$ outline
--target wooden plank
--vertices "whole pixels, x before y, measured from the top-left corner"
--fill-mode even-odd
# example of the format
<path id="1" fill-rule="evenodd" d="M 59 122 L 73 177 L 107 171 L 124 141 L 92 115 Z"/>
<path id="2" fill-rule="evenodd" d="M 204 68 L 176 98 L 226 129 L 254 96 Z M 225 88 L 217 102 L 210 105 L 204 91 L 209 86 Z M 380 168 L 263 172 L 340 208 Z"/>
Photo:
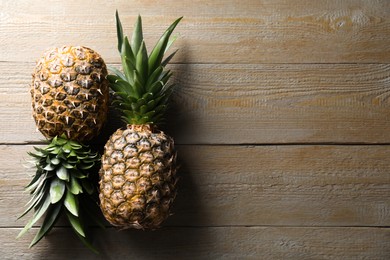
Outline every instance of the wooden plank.
<path id="1" fill-rule="evenodd" d="M 181 144 L 206 144 L 279 143 L 390 143 L 390 107 L 389 103 L 390 65 L 382 64 L 275 64 L 256 65 L 210 64 L 177 64 L 172 66 L 175 76 L 174 80 L 178 85 L 173 97 L 173 103 L 166 130 Z M 0 64 L 0 102 L 0 122 L 6 123 L 7 127 L 0 127 L 0 143 L 12 143 L 35 142 L 43 138 L 41 134 L 35 131 L 35 124 L 32 119 L 29 92 L 30 74 L 34 66 L 32 63 L 15 63 L 5 62 Z M 99 139 L 102 140 L 120 126 L 120 122 L 109 122 L 105 136 Z"/>
<path id="2" fill-rule="evenodd" d="M 121 259 L 172 259 L 172 255 L 177 259 L 331 259 L 388 259 L 390 255 L 390 228 L 316 228 L 262 227 L 211 227 L 199 228 L 183 227 L 181 228 L 168 228 L 151 232 L 146 232 L 133 230 L 119 231 L 110 228 L 104 231 L 98 230 L 94 231 L 95 245 L 100 248 L 100 255 L 95 255 L 83 247 L 69 228 L 55 228 L 49 237 L 45 238 L 31 250 L 26 248 L 33 237 L 33 233 L 28 234 L 15 242 L 14 238 L 20 230 L 15 228 L 1 228 L 0 241 L 3 241 L 2 254 L 2 259 Z"/>
<path id="3" fill-rule="evenodd" d="M 298 145 L 282 146 L 186 146 L 178 146 L 181 168 L 180 173 L 181 179 L 173 216 L 165 224 L 169 226 L 273 225 L 296 226 L 390 226 L 390 162 L 388 158 L 390 146 L 302 146 Z M 29 182 L 32 171 L 21 166 L 27 157 L 26 152 L 32 150 L 31 145 L 14 146 L 0 146 L 0 219 L 0 227 L 22 226 L 27 222 L 27 218 L 16 221 L 29 197 L 23 190 L 23 186 Z"/>
<path id="4" fill-rule="evenodd" d="M 390 4 L 388 0 L 368 1 L 348 1 L 328 0 L 321 1 L 303 0 L 291 2 L 281 0 L 243 1 L 225 0 L 211 1 L 206 4 L 198 1 L 189 1 L 184 4 L 175 0 L 165 1 L 163 5 L 151 0 L 127 2 L 128 1 L 95 1 L 93 6 L 87 1 L 50 1 L 38 0 L 32 4 L 28 1 L 1 1 L 0 6 L 0 35 L 4 35 L 1 40 L 0 61 L 32 61 L 38 58 L 46 48 L 65 44 L 84 45 L 94 48 L 109 62 L 120 61 L 116 49 L 116 34 L 114 17 L 115 9 L 120 11 L 125 29 L 129 33 L 137 15 L 141 14 L 144 18 L 145 34 L 149 49 L 170 23 L 179 16 L 186 17 L 176 31 L 181 35 L 176 45 L 181 51 L 174 61 L 181 63 L 335 63 L 375 62 L 390 63 Z"/>

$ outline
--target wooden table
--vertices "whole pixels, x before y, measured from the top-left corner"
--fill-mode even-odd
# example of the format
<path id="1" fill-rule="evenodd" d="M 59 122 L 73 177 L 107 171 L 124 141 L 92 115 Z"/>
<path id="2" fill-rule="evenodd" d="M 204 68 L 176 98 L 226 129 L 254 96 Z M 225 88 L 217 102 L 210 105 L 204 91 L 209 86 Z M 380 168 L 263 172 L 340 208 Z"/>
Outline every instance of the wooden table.
<path id="1" fill-rule="evenodd" d="M 114 1 L 6 1 L 0 1 L 0 243 L 0 259 L 390 259 L 390 1 L 285 0 L 143 1 L 118 0 Z M 173 214 L 160 231 L 146 232 L 134 230 L 120 231 L 110 227 L 95 230 L 95 243 L 102 251 L 98 257 L 83 247 L 66 223 L 62 222 L 33 249 L 27 248 L 37 229 L 16 241 L 16 236 L 28 219 L 16 220 L 30 196 L 22 191 L 34 171 L 23 166 L 33 145 L 41 145 L 43 137 L 36 129 L 31 114 L 29 87 L 34 63 L 46 48 L 68 44 L 88 46 L 100 53 L 109 65 L 118 65 L 120 60 L 116 47 L 115 9 L 120 12 L 125 31 L 129 34 L 138 13 L 143 16 L 145 37 L 149 48 L 176 17 L 185 16 L 175 32 L 179 37 L 174 47 L 180 50 L 171 65 L 177 85 L 166 131 L 175 138 L 179 152 L 181 182 Z M 102 144 L 115 127 L 108 127 L 101 138 Z"/>

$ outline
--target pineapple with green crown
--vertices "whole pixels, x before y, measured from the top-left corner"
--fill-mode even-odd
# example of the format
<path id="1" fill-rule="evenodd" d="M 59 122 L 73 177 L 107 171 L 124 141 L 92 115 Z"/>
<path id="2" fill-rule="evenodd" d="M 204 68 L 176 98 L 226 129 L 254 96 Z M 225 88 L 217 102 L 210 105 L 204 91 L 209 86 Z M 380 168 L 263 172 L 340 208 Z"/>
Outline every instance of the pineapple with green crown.
<path id="1" fill-rule="evenodd" d="M 121 57 L 123 72 L 113 68 L 115 75 L 108 75 L 111 89 L 115 92 L 115 100 L 113 104 L 122 112 L 123 120 L 127 125 L 125 129 L 118 129 L 109 139 L 105 146 L 100 173 L 100 206 L 104 216 L 113 225 L 121 228 L 156 229 L 170 214 L 170 210 L 176 194 L 176 154 L 173 139 L 157 128 L 164 118 L 173 86 L 168 81 L 172 74 L 165 67 L 173 56 L 175 52 L 164 59 L 164 54 L 175 39 L 169 39 L 173 31 L 182 18 L 177 19 L 165 32 L 148 56 L 143 37 L 141 16 L 137 19 L 131 41 L 124 35 L 118 12 L 116 12 L 116 16 L 118 43 L 118 49 Z"/>
<path id="2" fill-rule="evenodd" d="M 39 59 L 34 69 L 30 90 L 32 101 L 33 115 L 37 128 L 47 139 L 47 147 L 34 147 L 35 151 L 29 153 L 35 173 L 31 181 L 26 187 L 26 191 L 30 193 L 31 199 L 26 205 L 27 209 L 21 214 L 20 218 L 31 212 L 35 212 L 18 236 L 19 238 L 26 233 L 42 219 L 41 225 L 30 245 L 31 248 L 47 235 L 61 216 L 65 216 L 72 228 L 83 243 L 95 252 L 97 252 L 91 242 L 91 237 L 88 232 L 88 224 L 95 224 L 102 225 L 100 220 L 101 216 L 97 202 L 95 178 L 100 160 L 99 154 L 88 147 L 84 143 L 98 136 L 107 118 L 109 98 L 109 83 L 107 79 L 107 70 L 105 62 L 97 52 L 85 46 L 65 46 L 58 48 L 51 48 Z"/>

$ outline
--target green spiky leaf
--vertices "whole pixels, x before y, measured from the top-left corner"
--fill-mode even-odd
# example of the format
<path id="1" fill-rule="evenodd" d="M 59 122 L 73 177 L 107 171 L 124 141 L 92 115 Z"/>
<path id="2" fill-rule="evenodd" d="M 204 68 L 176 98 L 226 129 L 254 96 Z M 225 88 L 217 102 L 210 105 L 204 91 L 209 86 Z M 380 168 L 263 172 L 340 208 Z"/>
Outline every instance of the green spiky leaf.
<path id="1" fill-rule="evenodd" d="M 160 66 L 156 68 L 150 76 L 149 74 L 149 76 L 146 83 L 146 90 L 153 93 L 157 93 L 152 91 L 151 90 L 151 86 L 153 86 L 156 82 L 160 76 L 163 71 L 163 67 L 161 66 Z"/>
<path id="2" fill-rule="evenodd" d="M 72 194 L 77 195 L 81 193 L 83 193 L 83 189 L 81 185 L 79 183 L 78 179 L 75 177 L 71 176 L 71 179 L 70 184 L 66 184 L 68 185 L 68 189 Z"/>
<path id="3" fill-rule="evenodd" d="M 32 246 L 39 242 L 50 230 L 61 212 L 61 208 L 66 208 L 66 212 L 73 216 L 73 228 L 77 228 L 77 221 L 81 221 L 79 201 L 79 197 L 87 193 L 89 197 L 94 190 L 93 185 L 88 177 L 89 173 L 95 164 L 100 160 L 100 156 L 89 149 L 85 146 L 74 141 L 67 140 L 64 136 L 52 138 L 50 144 L 43 148 L 34 147 L 36 152 L 28 153 L 33 157 L 36 169 L 36 173 L 33 177 L 30 183 L 26 186 L 26 190 L 30 192 L 31 196 L 30 200 L 26 205 L 26 209 L 19 218 L 24 216 L 29 212 L 34 210 L 34 214 L 20 233 L 18 237 L 23 235 L 45 215 L 46 216 L 39 230 L 31 244 Z M 89 243 L 86 237 L 82 237 L 75 229 L 75 231 L 85 245 Z M 88 187 L 87 191 L 84 187 Z M 87 183 L 92 187 L 91 189 Z"/>
<path id="4" fill-rule="evenodd" d="M 132 74 L 135 69 L 135 55 L 134 55 L 130 45 L 127 37 L 125 37 L 124 40 L 122 47 L 121 55 L 122 65 L 126 78 L 129 82 L 131 85 L 133 82 Z"/>
<path id="5" fill-rule="evenodd" d="M 58 178 L 62 180 L 69 181 L 69 173 L 67 169 L 65 167 L 61 166 L 56 170 L 56 174 Z"/>
<path id="6" fill-rule="evenodd" d="M 51 164 L 55 166 L 59 165 L 61 161 L 57 158 L 55 157 L 56 158 L 51 158 L 50 161 Z"/>
<path id="7" fill-rule="evenodd" d="M 93 194 L 94 192 L 94 188 L 92 184 L 88 181 L 84 179 L 81 179 L 81 182 L 82 186 L 87 193 L 89 194 Z"/>
<path id="8" fill-rule="evenodd" d="M 26 205 L 26 206 L 29 205 L 28 208 L 17 218 L 19 219 L 26 215 L 29 212 L 35 207 L 39 205 L 42 201 L 42 199 L 45 199 L 44 194 L 45 193 L 37 193 L 39 194 L 35 194 L 32 198 Z"/>
<path id="9" fill-rule="evenodd" d="M 155 110 L 153 106 L 161 105 L 162 100 L 167 103 L 171 93 L 164 93 L 168 90 L 165 86 L 172 74 L 170 71 L 164 71 L 164 67 L 172 58 L 176 52 L 174 52 L 164 59 L 164 55 L 177 37 L 170 37 L 173 31 L 182 18 L 180 18 L 173 22 L 160 38 L 148 56 L 143 36 L 142 21 L 141 16 L 137 17 L 130 44 L 128 39 L 123 33 L 122 25 L 120 22 L 118 13 L 116 12 L 117 29 L 118 45 L 121 44 L 120 52 L 122 63 L 123 74 L 117 69 L 112 70 L 115 75 L 108 76 L 109 82 L 116 95 L 113 101 L 113 105 L 117 106 L 123 113 L 122 117 L 126 123 L 132 124 L 151 123 L 146 120 L 156 119 L 164 117 L 155 115 L 155 111 L 151 117 L 150 112 Z M 121 84 L 121 81 L 127 81 L 127 84 Z M 165 110 L 157 110 L 161 112 L 165 112 Z M 159 123 L 155 120 L 154 124 Z M 150 102 L 152 100 L 156 101 Z"/>
<path id="10" fill-rule="evenodd" d="M 117 9 L 116 11 L 116 22 L 117 30 L 118 46 L 118 51 L 121 52 L 122 45 L 123 39 L 123 30 L 121 22 L 119 16 Z"/>
<path id="11" fill-rule="evenodd" d="M 58 218 L 61 208 L 61 204 L 56 204 L 52 206 L 51 206 L 43 222 L 41 227 L 38 232 L 29 246 L 30 248 L 40 241 L 51 229 L 54 225 L 56 221 Z"/>
<path id="12" fill-rule="evenodd" d="M 82 236 L 77 232 L 76 233 L 76 234 L 85 246 L 89 249 L 96 254 L 99 254 L 99 251 L 93 246 L 91 242 L 89 242 L 86 238 Z"/>
<path id="13" fill-rule="evenodd" d="M 84 228 L 85 229 L 81 222 L 79 218 L 74 216 L 74 215 L 67 212 L 67 216 L 70 223 L 72 227 L 77 233 L 83 237 L 87 236 L 85 234 Z"/>
<path id="14" fill-rule="evenodd" d="M 108 66 L 109 71 L 113 72 L 116 76 L 123 80 L 126 80 L 126 78 L 124 74 L 118 69 L 114 67 L 110 66 Z M 110 76 L 114 76 L 112 75 L 108 75 L 107 78 Z M 110 83 L 112 83 L 111 80 Z"/>
<path id="15" fill-rule="evenodd" d="M 18 238 L 20 237 L 28 231 L 46 212 L 50 205 L 50 199 L 48 196 L 44 198 L 46 199 L 40 203 L 37 204 L 39 205 L 37 208 L 32 219 L 28 222 L 24 228 L 19 234 L 17 237 Z"/>
<path id="16" fill-rule="evenodd" d="M 143 86 L 146 83 L 148 75 L 148 57 L 146 47 L 144 42 L 142 41 L 141 45 L 136 57 L 136 70 L 139 76 L 139 80 L 141 85 Z"/>
<path id="17" fill-rule="evenodd" d="M 132 51 L 133 49 L 134 56 L 136 56 L 138 52 L 140 47 L 143 40 L 142 24 L 142 20 L 140 15 L 139 15 L 135 24 L 134 27 L 131 43 Z"/>
<path id="18" fill-rule="evenodd" d="M 77 197 L 74 195 L 68 190 L 66 193 L 66 196 L 64 201 L 64 205 L 70 213 L 77 217 L 79 213 L 79 205 Z"/>
<path id="19" fill-rule="evenodd" d="M 164 67 L 168 64 L 175 55 L 177 52 L 177 50 L 172 53 L 162 61 L 161 65 Z"/>
<path id="20" fill-rule="evenodd" d="M 159 66 L 160 66 L 162 60 L 169 40 L 169 38 L 175 28 L 180 21 L 181 21 L 182 17 L 181 17 L 172 23 L 169 27 L 164 33 L 153 49 L 150 55 L 149 60 L 149 71 L 152 72 Z"/>
<path id="21" fill-rule="evenodd" d="M 50 199 L 52 204 L 54 204 L 61 200 L 65 192 L 65 184 L 62 180 L 58 179 L 55 179 L 51 182 L 50 187 Z"/>
<path id="22" fill-rule="evenodd" d="M 53 171 L 56 167 L 56 166 L 51 164 L 47 164 L 43 169 L 43 170 L 48 171 Z"/>

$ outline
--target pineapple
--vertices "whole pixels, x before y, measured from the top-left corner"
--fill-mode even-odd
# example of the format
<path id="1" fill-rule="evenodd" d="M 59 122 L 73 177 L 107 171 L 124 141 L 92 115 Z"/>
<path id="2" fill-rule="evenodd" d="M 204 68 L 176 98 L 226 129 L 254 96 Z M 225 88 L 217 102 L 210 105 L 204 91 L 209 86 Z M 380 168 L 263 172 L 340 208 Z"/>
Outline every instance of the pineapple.
<path id="1" fill-rule="evenodd" d="M 94 199 L 97 190 L 91 177 L 94 166 L 100 162 L 100 156 L 81 143 L 90 140 L 98 135 L 107 117 L 109 98 L 109 85 L 106 66 L 102 58 L 94 51 L 86 47 L 77 47 L 66 46 L 48 50 L 37 63 L 33 75 L 32 85 L 30 90 L 32 99 L 33 115 L 38 129 L 48 140 L 48 145 L 43 148 L 33 148 L 37 151 L 28 154 L 32 157 L 36 172 L 26 190 L 31 193 L 32 199 L 26 204 L 27 208 L 21 217 L 33 210 L 34 215 L 17 237 L 23 236 L 39 219 L 44 218 L 41 226 L 29 247 L 37 243 L 48 233 L 63 212 L 75 232 L 84 244 L 96 252 L 95 248 L 91 245 L 86 230 L 86 224 L 91 220 L 99 224 L 99 208 L 97 202 L 98 198 Z"/>
<path id="2" fill-rule="evenodd" d="M 177 19 L 164 33 L 148 56 L 143 38 L 141 17 L 138 16 L 130 45 L 128 38 L 123 36 L 123 29 L 117 11 L 116 16 L 118 43 L 118 48 L 121 58 L 124 73 L 113 68 L 115 75 L 108 76 L 111 88 L 115 94 L 116 99 L 113 103 L 123 113 L 123 120 L 127 125 L 125 129 L 119 129 L 110 137 L 105 146 L 100 173 L 100 206 L 104 216 L 113 225 L 121 228 L 156 229 L 170 214 L 170 210 L 176 194 L 176 155 L 173 139 L 158 129 L 158 125 L 162 122 L 172 90 L 173 85 L 167 84 L 172 73 L 164 67 L 176 52 L 163 59 L 164 54 L 174 40 L 170 40 L 170 36 L 181 18 Z"/>
<path id="3" fill-rule="evenodd" d="M 65 134 L 68 139 L 81 142 L 88 141 L 97 135 L 100 131 L 106 119 L 108 108 L 108 99 L 109 91 L 106 66 L 103 60 L 98 53 L 89 48 L 80 46 L 63 46 L 65 47 L 50 49 L 38 61 L 33 74 L 31 87 L 31 91 L 33 114 L 37 127 L 46 138 L 51 138 Z"/>

